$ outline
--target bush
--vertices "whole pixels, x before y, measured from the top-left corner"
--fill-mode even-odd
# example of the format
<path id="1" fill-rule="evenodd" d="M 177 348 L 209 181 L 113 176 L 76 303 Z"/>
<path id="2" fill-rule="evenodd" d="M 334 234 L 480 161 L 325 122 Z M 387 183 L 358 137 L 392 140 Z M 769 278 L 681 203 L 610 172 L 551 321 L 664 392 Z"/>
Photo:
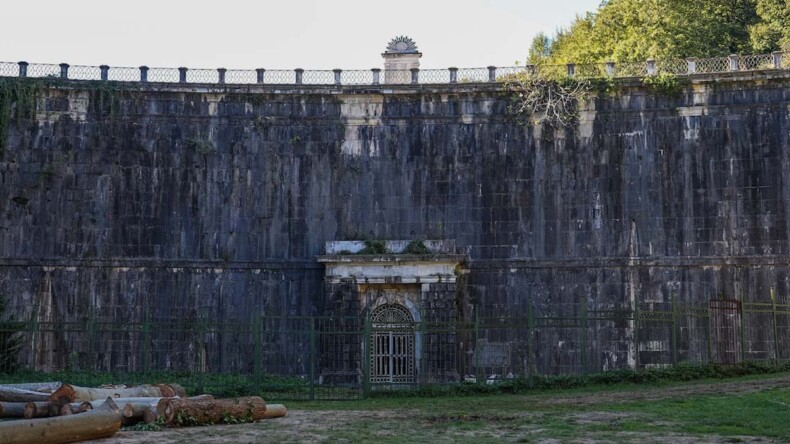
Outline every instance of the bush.
<path id="1" fill-rule="evenodd" d="M 678 76 L 668 73 L 661 73 L 657 75 L 648 76 L 643 79 L 643 84 L 649 88 L 655 94 L 672 98 L 680 96 L 683 91 L 684 84 Z"/>
<path id="2" fill-rule="evenodd" d="M 430 254 L 431 252 L 424 243 L 420 240 L 413 240 L 407 245 L 403 251 L 404 254 L 423 255 Z"/>
<path id="3" fill-rule="evenodd" d="M 365 247 L 357 253 L 363 255 L 377 255 L 388 254 L 388 250 L 386 246 L 386 242 L 379 240 L 365 240 L 364 243 Z"/>

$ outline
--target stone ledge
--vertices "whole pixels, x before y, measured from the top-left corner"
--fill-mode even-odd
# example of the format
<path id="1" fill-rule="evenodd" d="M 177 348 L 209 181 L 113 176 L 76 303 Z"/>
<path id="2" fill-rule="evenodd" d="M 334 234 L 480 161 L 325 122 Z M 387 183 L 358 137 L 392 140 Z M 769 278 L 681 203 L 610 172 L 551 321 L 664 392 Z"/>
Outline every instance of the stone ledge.
<path id="1" fill-rule="evenodd" d="M 374 255 L 352 254 L 342 255 L 337 254 L 333 255 L 327 255 L 315 256 L 319 263 L 401 263 L 428 262 L 452 262 L 463 263 L 468 260 L 468 256 L 460 254 L 427 254 L 423 255 L 411 254 L 390 254 Z"/>

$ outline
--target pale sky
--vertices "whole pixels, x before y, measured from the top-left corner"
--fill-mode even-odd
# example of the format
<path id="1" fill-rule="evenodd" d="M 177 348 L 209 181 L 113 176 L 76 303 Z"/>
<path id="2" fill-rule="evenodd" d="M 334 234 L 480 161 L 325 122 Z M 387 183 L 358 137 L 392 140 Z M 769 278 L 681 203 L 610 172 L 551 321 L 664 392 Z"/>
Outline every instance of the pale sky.
<path id="1" fill-rule="evenodd" d="M 597 8 L 601 0 L 409 0 L 389 1 L 363 0 L 280 0 L 276 1 L 208 0 L 177 1 L 171 0 L 12 0 L 5 4 L 0 29 L 0 61 L 42 63 L 69 63 L 73 65 L 90 65 L 211 68 L 326 69 L 366 69 L 382 66 L 381 54 L 392 37 L 406 35 L 414 39 L 423 55 L 421 66 L 425 68 L 511 66 L 516 60 L 523 62 L 533 36 L 540 31 L 552 34 L 557 27 L 569 24 L 575 16 Z"/>

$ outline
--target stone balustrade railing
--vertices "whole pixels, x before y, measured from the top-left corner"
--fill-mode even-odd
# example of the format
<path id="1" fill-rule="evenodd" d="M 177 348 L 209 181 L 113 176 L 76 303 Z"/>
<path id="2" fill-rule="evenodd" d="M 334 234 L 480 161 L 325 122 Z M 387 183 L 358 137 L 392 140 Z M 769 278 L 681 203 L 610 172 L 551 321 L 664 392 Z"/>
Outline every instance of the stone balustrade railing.
<path id="1" fill-rule="evenodd" d="M 269 70 L 261 68 L 252 70 L 168 68 L 92 66 L 71 66 L 67 64 L 30 64 L 24 61 L 16 62 L 0 62 L 0 77 L 22 77 L 101 81 L 230 84 L 332 85 L 430 84 L 480 83 L 505 81 L 511 75 L 523 73 L 555 77 L 599 78 L 610 77 L 619 78 L 642 77 L 666 73 L 677 75 L 689 75 L 790 68 L 790 57 L 784 57 L 783 51 L 769 54 L 751 55 L 734 55 L 719 58 L 637 62 L 596 64 L 534 65 L 507 67 L 429 69 L 413 69 L 406 71 L 384 71 L 378 68 L 367 70 L 306 70 L 299 68 L 292 70 Z"/>

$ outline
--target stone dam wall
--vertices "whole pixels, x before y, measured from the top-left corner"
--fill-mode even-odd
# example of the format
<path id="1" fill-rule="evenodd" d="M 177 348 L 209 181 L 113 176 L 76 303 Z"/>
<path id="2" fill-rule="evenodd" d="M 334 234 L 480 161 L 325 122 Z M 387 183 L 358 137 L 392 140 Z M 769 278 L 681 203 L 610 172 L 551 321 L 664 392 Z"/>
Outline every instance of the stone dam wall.
<path id="1" fill-rule="evenodd" d="M 216 322 L 329 314 L 334 306 L 323 285 L 324 268 L 317 260 L 327 241 L 365 239 L 450 239 L 467 258 L 462 285 L 455 286 L 455 307 L 467 320 L 471 315 L 576 316 L 582 304 L 599 310 L 670 310 L 670 303 L 707 308 L 711 297 L 770 304 L 772 287 L 778 304 L 790 304 L 790 72 L 769 71 L 693 77 L 680 95 L 669 98 L 633 80 L 582 104 L 578 125 L 555 129 L 508 114 L 511 95 L 498 84 L 357 87 L 119 84 L 61 81 L 40 86 L 36 92 L 32 119 L 9 119 L 0 166 L 0 290 L 18 318 L 39 322 L 84 324 L 88 318 L 120 323 L 152 318 L 208 319 Z M 589 358 L 596 369 L 666 363 L 666 353 L 651 355 L 651 341 L 668 342 L 666 329 L 644 340 L 642 356 L 634 357 L 632 322 L 601 324 L 599 340 L 611 343 L 610 350 Z M 65 333 L 40 336 L 24 353 L 25 359 L 48 369 L 65 367 L 79 346 Z M 745 329 L 744 359 L 773 358 L 773 336 L 768 318 L 753 314 Z M 562 348 L 561 333 L 544 334 L 535 340 L 549 348 L 537 358 L 546 371 L 563 372 L 564 354 L 579 353 L 579 346 Z M 681 360 L 693 360 L 704 354 L 704 330 L 689 324 L 679 328 Z M 236 344 L 215 368 L 228 370 L 245 348 Z M 124 357 L 130 349 L 118 338 L 118 354 L 105 362 L 137 368 Z M 776 330 L 784 337 L 790 336 L 790 316 L 781 315 Z M 790 358 L 790 338 L 783 343 L 780 357 Z M 162 367 L 175 366 L 168 356 Z"/>

